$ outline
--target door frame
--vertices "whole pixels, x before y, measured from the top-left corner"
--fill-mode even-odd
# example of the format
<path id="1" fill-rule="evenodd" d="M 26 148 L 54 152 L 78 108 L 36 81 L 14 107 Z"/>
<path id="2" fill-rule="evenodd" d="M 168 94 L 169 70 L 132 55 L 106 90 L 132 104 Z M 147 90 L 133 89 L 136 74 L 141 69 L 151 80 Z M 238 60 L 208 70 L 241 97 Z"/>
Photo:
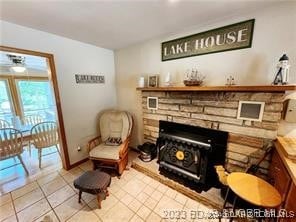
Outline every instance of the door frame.
<path id="1" fill-rule="evenodd" d="M 67 170 L 71 169 L 72 166 L 71 166 L 69 158 L 67 142 L 65 131 L 64 123 L 60 98 L 58 84 L 56 72 L 54 59 L 54 55 L 49 53 L 40 52 L 29 50 L 10 47 L 0 45 L 0 50 L 3 51 L 17 53 L 43 57 L 47 58 L 48 64 L 50 69 L 49 78 L 48 76 L 49 81 L 51 81 L 53 86 L 55 99 L 58 118 L 59 128 L 59 132 L 61 140 L 60 146 L 61 150 L 61 156 L 63 168 Z"/>

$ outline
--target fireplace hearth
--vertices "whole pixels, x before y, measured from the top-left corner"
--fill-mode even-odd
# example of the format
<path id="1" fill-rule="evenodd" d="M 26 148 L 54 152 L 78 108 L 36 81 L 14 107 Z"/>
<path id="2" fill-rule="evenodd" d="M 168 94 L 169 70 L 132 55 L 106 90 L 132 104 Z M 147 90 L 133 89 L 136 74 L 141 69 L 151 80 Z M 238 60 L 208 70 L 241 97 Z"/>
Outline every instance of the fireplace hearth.
<path id="1" fill-rule="evenodd" d="M 228 133 L 221 131 L 188 125 L 165 121 L 159 121 L 159 136 L 157 141 L 159 169 L 160 173 L 164 175 L 196 190 L 199 191 L 208 189 L 219 184 L 216 172 L 214 166 L 217 165 L 224 165 L 225 163 L 226 152 Z"/>

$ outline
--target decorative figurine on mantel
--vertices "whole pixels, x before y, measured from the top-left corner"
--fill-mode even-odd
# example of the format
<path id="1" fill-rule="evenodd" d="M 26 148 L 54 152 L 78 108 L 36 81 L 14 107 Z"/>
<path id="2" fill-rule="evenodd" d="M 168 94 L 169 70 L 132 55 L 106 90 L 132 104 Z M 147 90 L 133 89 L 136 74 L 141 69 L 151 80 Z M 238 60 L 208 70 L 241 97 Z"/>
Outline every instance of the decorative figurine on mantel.
<path id="1" fill-rule="evenodd" d="M 227 80 L 226 85 L 227 86 L 231 86 L 235 85 L 234 77 L 231 75 L 227 78 L 226 82 Z"/>
<path id="2" fill-rule="evenodd" d="M 196 70 L 198 69 L 192 69 L 191 71 L 189 70 L 188 69 L 185 75 L 185 80 L 183 81 L 186 86 L 200 86 L 203 82 L 203 81 L 205 78 L 205 76 L 201 74 Z"/>
<path id="3" fill-rule="evenodd" d="M 290 67 L 289 63 L 289 59 L 287 55 L 285 53 L 279 60 L 279 64 L 277 66 L 279 69 L 274 79 L 273 84 L 275 85 L 279 85 L 277 84 L 283 85 L 288 84 L 289 80 L 289 67 Z"/>

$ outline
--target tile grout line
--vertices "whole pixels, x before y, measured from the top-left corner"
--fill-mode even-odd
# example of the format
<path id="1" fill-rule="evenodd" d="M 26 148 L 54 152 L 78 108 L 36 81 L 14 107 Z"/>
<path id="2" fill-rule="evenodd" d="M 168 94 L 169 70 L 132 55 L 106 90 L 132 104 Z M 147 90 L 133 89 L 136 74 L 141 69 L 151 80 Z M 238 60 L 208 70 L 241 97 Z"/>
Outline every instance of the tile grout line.
<path id="1" fill-rule="evenodd" d="M 51 211 L 53 211 L 53 212 L 58 220 L 59 222 L 60 220 L 58 216 L 57 216 L 53 208 L 49 202 L 46 195 L 45 194 L 38 182 L 36 180 L 36 182 L 38 185 L 40 189 L 43 194 L 45 199 L 49 205 L 50 207 L 52 209 L 39 217 L 38 218 L 38 219 L 45 215 L 46 214 Z"/>
<path id="2" fill-rule="evenodd" d="M 26 209 L 36 203 L 43 199 L 44 198 L 42 198 L 38 200 L 25 207 L 18 212 L 16 212 L 16 214 Z M 15 199 L 16 200 L 28 194 L 33 192 L 39 188 L 37 186 L 37 188 L 29 192 L 28 192 L 24 195 L 22 195 L 22 196 Z"/>
<path id="3" fill-rule="evenodd" d="M 37 180 L 42 178 L 46 176 L 47 176 L 55 171 L 58 171 L 58 169 L 50 169 L 48 173 L 47 171 L 46 173 L 48 174 L 40 176 L 34 175 L 36 178 L 25 178 L 21 176 L 22 177 L 16 178 L 14 179 L 25 179 L 26 183 L 23 185 L 14 189 L 12 189 L 12 190 L 1 193 L 1 195 L 3 195 L 14 192 L 15 191 L 23 188 L 23 187 L 28 185 L 32 183 L 37 181 Z M 50 171 L 51 170 L 53 170 L 53 172 Z"/>
<path id="4" fill-rule="evenodd" d="M 72 181 L 67 181 L 64 177 L 67 173 L 74 175 L 72 176 L 75 176 L 75 170 L 73 174 L 71 172 L 67 172 L 63 175 L 57 170 L 54 171 L 49 173 L 48 174 L 38 178 L 39 179 L 40 179 L 49 175 L 57 172 L 57 176 L 58 174 L 66 184 L 65 186 L 63 186 L 54 192 L 48 195 L 49 196 L 61 189 L 65 187 L 66 185 L 70 186 L 72 191 L 73 190 L 74 190 L 74 194 L 55 207 L 55 208 L 59 206 L 64 203 L 77 194 L 75 190 L 71 185 Z M 157 204 L 151 209 L 145 205 L 145 201 L 143 202 L 138 200 L 137 198 L 130 194 L 133 198 L 141 203 L 140 208 L 136 211 L 135 211 L 128 206 L 130 205 L 125 205 L 123 201 L 114 195 L 113 196 L 122 203 L 130 209 L 133 213 L 132 217 L 127 221 L 131 221 L 131 220 L 135 215 L 140 217 L 142 220 L 142 217 L 137 214 L 137 213 L 142 206 L 144 206 L 150 209 L 151 211 L 147 216 L 145 220 L 143 221 L 146 221 L 152 213 L 154 213 L 159 216 L 160 215 L 153 210 L 156 208 Z M 159 185 L 153 190 L 159 192 L 163 195 L 160 196 L 166 196 L 174 200 L 178 203 L 182 205 L 182 209 L 184 209 L 186 204 L 191 198 L 188 198 L 183 204 L 178 201 L 174 198 L 169 197 L 166 193 L 166 191 L 162 192 L 156 189 L 161 186 Z M 35 180 L 30 183 L 36 182 L 37 183 L 37 187 L 39 187 L 49 205 L 51 210 L 53 210 L 55 215 L 59 221 L 61 221 L 60 220 L 56 213 L 54 209 L 49 202 L 48 198 L 45 194 L 41 188 L 41 186 L 38 182 L 36 178 Z M 83 202 L 85 202 L 85 206 L 89 208 L 91 212 L 95 214 L 97 218 L 101 221 L 102 220 L 100 216 L 99 216 L 95 213 L 93 208 L 89 205 L 91 201 L 88 203 L 83 200 Z M 144 192 L 148 197 L 159 203 L 159 200 L 152 198 L 151 194 L 146 193 Z M 84 208 L 82 208 L 79 210 L 67 219 L 67 221 L 71 219 L 73 216 L 80 212 Z M 123 187 L 118 185 L 119 186 L 119 190 L 117 192 L 121 190 L 128 194 L 130 193 L 121 188 Z M 87 171 L 78 166 L 77 169 L 81 170 L 83 172 Z M 112 207 L 106 211 L 105 214 L 106 214 L 114 207 Z M 146 183 L 145 182 L 146 186 L 145 185 L 144 188 L 150 185 Z M 137 178 L 138 180 L 143 182 L 141 178 Z M 16 210 L 14 205 L 14 211 L 16 215 Z M 46 213 L 40 216 L 39 218 L 40 218 L 48 212 L 46 212 Z M 12 200 L 12 195 L 9 191 L 11 198 Z M 25 194 L 21 196 L 17 198 L 17 199 L 25 195 L 27 194 Z M 43 185 L 50 183 L 51 182 L 48 182 Z M 18 220 L 17 214 L 16 216 L 17 220 Z M 23 210 L 26 209 L 25 207 Z M 31 204 L 32 205 L 35 203 Z"/>
<path id="5" fill-rule="evenodd" d="M 61 203 L 54 207 L 56 208 L 64 203 L 70 199 L 74 196 L 77 195 L 76 191 L 74 190 L 68 181 L 64 179 L 63 175 L 59 174 L 61 173 L 59 171 L 58 173 L 66 183 L 66 185 L 59 189 L 57 191 L 68 185 L 73 190 L 75 194 L 71 196 L 65 200 Z M 82 208 L 72 215 L 67 219 L 65 220 L 67 221 L 69 220 L 75 215 L 83 209 L 83 206 Z M 84 205 L 87 206 L 91 209 L 92 209 L 83 199 L 82 197 L 82 201 L 86 204 Z M 53 211 L 57 217 L 59 221 L 60 221 L 60 220 L 55 211 L 53 207 L 52 209 Z M 85 172 L 85 171 L 80 168 L 81 170 Z M 65 174 L 69 173 L 70 174 L 72 173 L 68 172 Z M 50 203 L 48 204 L 52 207 L 50 204 Z M 72 180 L 71 184 L 73 182 Z M 98 217 L 96 214 L 95 215 Z M 47 200 L 47 197 L 46 198 Z"/>
<path id="6" fill-rule="evenodd" d="M 55 208 L 59 206 L 71 198 L 77 194 L 73 189 L 69 183 L 64 179 L 62 175 L 60 175 L 59 171 L 58 173 L 62 178 L 66 184 L 55 191 L 47 196 L 46 196 L 44 192 L 45 197 L 53 211 L 54 211 L 54 209 L 49 202 L 47 197 L 51 196 L 51 195 L 67 186 L 68 185 L 74 192 L 74 194 L 68 198 L 66 199 L 61 203 L 56 206 L 55 207 Z"/>
<path id="7" fill-rule="evenodd" d="M 55 191 L 55 192 L 63 188 L 68 185 L 73 190 L 75 194 L 68 198 L 60 204 L 56 206 L 56 207 L 60 205 L 71 198 L 78 193 L 71 187 L 70 183 L 70 182 L 67 181 L 59 171 L 59 169 L 55 169 L 52 171 L 45 174 L 47 175 L 43 175 L 34 179 L 30 181 L 24 185 L 14 190 L 2 194 L 1 196 L 6 194 L 10 194 L 9 195 L 11 199 L 11 202 L 13 206 L 14 216 L 16 217 L 17 221 L 19 221 L 18 216 L 17 214 L 22 211 L 35 204 L 39 201 L 43 199 L 43 198 L 37 201 L 32 203 L 28 206 L 22 209 L 18 212 L 16 212 L 16 209 L 14 201 L 26 195 L 35 191 L 39 188 L 43 195 L 45 200 L 46 200 L 50 207 L 50 211 L 47 212 L 41 215 L 38 219 L 52 210 L 60 222 L 60 220 L 58 216 L 57 216 L 55 211 L 54 210 L 54 209 L 49 202 L 46 195 L 45 194 L 37 180 L 41 179 L 50 175 L 50 174 L 57 173 L 59 173 L 58 174 L 66 184 L 62 187 Z M 18 190 L 19 190 L 28 185 L 32 184 L 35 183 L 36 183 L 37 187 L 34 189 L 28 192 L 27 192 L 20 196 L 14 199 L 13 200 L 12 192 Z M 85 172 L 85 170 L 79 167 L 78 167 L 81 171 Z M 45 185 L 51 182 L 49 180 L 49 182 L 48 182 L 42 185 Z M 54 193 L 54 192 L 48 195 L 49 196 Z M 68 172 L 68 173 L 72 174 L 69 172 Z"/>
<path id="8" fill-rule="evenodd" d="M 30 183 L 26 185 L 28 185 L 32 183 L 36 182 L 37 186 L 37 188 L 29 192 L 28 192 L 21 196 L 15 199 L 16 200 L 24 196 L 29 193 L 31 193 L 39 188 L 43 194 L 44 196 L 44 200 L 45 198 L 48 203 L 51 209 L 51 210 L 55 211 L 54 210 L 48 200 L 47 197 L 42 189 L 40 184 L 39 184 L 37 180 L 35 180 Z M 41 199 L 35 202 L 34 202 L 28 206 L 19 211 L 18 213 L 26 209 L 36 203 L 43 199 L 42 197 Z M 52 194 L 68 185 L 67 180 L 66 182 L 65 180 L 66 184 L 57 190 L 47 196 L 53 195 Z M 63 202 L 61 203 L 65 203 L 64 202 L 74 196 L 71 196 L 71 197 L 67 199 Z M 39 218 L 47 213 L 49 212 L 46 212 L 46 213 L 40 216 Z M 17 219 L 18 219 L 16 210 L 15 209 Z M 51 182 L 49 182 L 45 184 L 43 185 L 45 185 L 49 183 Z M 64 179 L 61 175 L 60 176 Z M 14 204 L 14 203 L 13 201 L 13 206 Z M 56 172 L 51 172 L 54 173 Z M 13 199 L 11 200 L 14 201 Z M 61 204 L 57 205 L 58 206 Z M 58 220 L 60 221 L 59 218 Z M 48 176 L 47 174 L 46 176 Z M 25 184 L 24 186 L 26 186 Z M 21 189 L 20 187 L 19 189 Z M 59 172 L 58 173 L 59 175 Z M 12 198 L 12 195 L 11 196 Z"/>
<path id="9" fill-rule="evenodd" d="M 13 199 L 12 195 L 12 192 L 14 192 L 21 189 L 26 186 L 31 184 L 35 182 L 38 183 L 36 182 L 38 181 L 35 180 L 31 181 L 31 182 L 20 187 L 16 189 L 9 192 L 10 194 L 11 192 L 11 196 Z M 33 189 L 33 190 L 26 193 L 16 198 L 15 199 L 15 200 L 22 197 L 28 193 L 32 192 L 32 191 L 36 189 Z"/>
<path id="10" fill-rule="evenodd" d="M 19 221 L 16 210 L 13 198 L 12 199 L 12 195 L 10 191 L 9 193 L 13 207 L 15 214 L 15 216 L 17 220 L 17 222 Z"/>
<path id="11" fill-rule="evenodd" d="M 89 205 L 89 204 L 91 201 L 88 203 L 85 204 L 92 210 L 92 211 L 99 219 L 99 220 L 103 222 L 103 220 L 100 216 L 95 213 L 93 208 L 90 206 Z M 106 213 L 114 207 L 113 205 L 112 207 L 105 212 L 102 216 L 104 216 L 106 214 L 108 214 Z M 118 200 L 118 202 L 121 202 L 115 195 L 111 193 L 114 198 Z"/>
<path id="12" fill-rule="evenodd" d="M 20 212 L 16 212 L 16 208 L 15 210 L 17 219 L 19 221 L 17 214 L 35 204 L 41 200 L 44 198 L 42 198 L 32 203 L 28 206 L 27 206 L 19 211 Z M 27 194 L 31 193 L 38 189 L 39 188 L 43 194 L 45 199 L 46 197 L 41 188 L 39 187 L 37 187 L 37 188 L 29 192 L 28 192 L 25 194 L 15 199 L 16 200 L 26 195 Z M 13 207 L 14 205 L 14 199 L 13 201 Z M 38 182 L 37 185 L 39 186 Z"/>
<path id="13" fill-rule="evenodd" d="M 146 221 L 148 217 L 152 214 L 153 210 L 152 210 L 143 204 L 138 210 L 137 213 L 139 211 L 142 206 L 144 206 L 148 208 L 148 209 L 152 211 L 147 215 L 147 217 L 145 219 L 141 217 L 141 216 L 136 213 L 137 217 L 138 216 L 145 221 Z"/>
<path id="14" fill-rule="evenodd" d="M 67 219 L 66 218 L 65 222 L 70 220 L 73 216 L 77 214 L 86 206 L 90 208 L 91 210 L 95 215 L 97 217 L 101 220 L 96 214 L 97 213 L 94 213 L 92 208 L 82 199 L 82 202 L 86 203 L 85 204 L 85 206 L 80 209 L 72 215 Z M 64 200 L 63 204 L 65 202 Z"/>

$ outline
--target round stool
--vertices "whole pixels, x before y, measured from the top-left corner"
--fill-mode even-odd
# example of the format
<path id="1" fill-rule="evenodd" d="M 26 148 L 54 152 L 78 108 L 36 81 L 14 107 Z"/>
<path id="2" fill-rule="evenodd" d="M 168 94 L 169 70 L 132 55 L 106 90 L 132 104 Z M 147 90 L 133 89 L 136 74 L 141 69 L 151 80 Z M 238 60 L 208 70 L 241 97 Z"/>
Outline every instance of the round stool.
<path id="1" fill-rule="evenodd" d="M 107 189 L 110 185 L 111 183 L 111 179 L 110 175 L 106 173 L 99 170 L 94 170 L 96 171 L 88 171 L 84 173 L 74 181 L 74 187 L 79 190 L 79 197 L 78 202 L 80 203 L 82 192 L 84 192 L 92 194 L 97 195 L 97 198 L 99 209 L 101 208 L 101 203 L 102 199 L 105 199 L 109 194 Z"/>
<path id="2" fill-rule="evenodd" d="M 226 203 L 228 195 L 230 188 L 236 196 L 233 202 L 233 211 L 235 208 L 237 197 L 239 197 L 247 202 L 252 204 L 260 208 L 272 209 L 277 207 L 281 204 L 282 200 L 281 196 L 277 190 L 271 185 L 262 179 L 253 175 L 239 172 L 235 172 L 230 174 L 227 178 L 227 182 L 229 187 L 225 199 Z M 223 206 L 225 208 L 225 202 Z M 232 217 L 230 221 L 232 221 Z"/>

